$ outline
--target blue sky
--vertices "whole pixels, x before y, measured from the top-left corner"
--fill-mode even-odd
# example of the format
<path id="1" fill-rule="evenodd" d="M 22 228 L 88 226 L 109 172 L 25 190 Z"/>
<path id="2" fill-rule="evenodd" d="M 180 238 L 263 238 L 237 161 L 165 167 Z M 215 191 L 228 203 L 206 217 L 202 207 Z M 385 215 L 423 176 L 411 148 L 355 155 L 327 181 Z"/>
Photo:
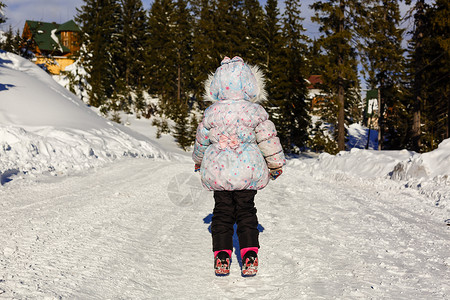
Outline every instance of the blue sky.
<path id="1" fill-rule="evenodd" d="M 13 27 L 14 33 L 18 28 L 21 32 L 26 20 L 49 22 L 63 23 L 73 18 L 76 13 L 76 8 L 80 8 L 83 4 L 83 0 L 2 0 L 7 6 L 5 10 L 5 14 L 8 19 L 5 24 L 0 25 L 0 30 L 7 31 L 10 25 Z M 317 25 L 312 23 L 310 20 L 311 11 L 309 9 L 309 5 L 315 1 L 313 0 L 301 0 L 302 5 L 303 17 L 305 17 L 304 26 L 307 30 L 307 35 L 318 35 Z M 142 0 L 145 9 L 149 9 L 153 0 Z M 259 0 L 264 6 L 267 0 Z M 283 0 L 279 0 L 280 6 Z"/>
<path id="2" fill-rule="evenodd" d="M 83 0 L 2 0 L 7 6 L 5 10 L 5 14 L 8 19 L 6 23 L 0 25 L 0 30 L 6 31 L 11 24 L 15 32 L 18 28 L 21 32 L 26 20 L 63 23 L 73 18 L 76 13 L 76 8 L 80 8 L 84 2 Z M 318 29 L 318 25 L 312 22 L 310 18 L 313 13 L 309 7 L 309 5 L 315 2 L 315 0 L 301 0 L 302 8 L 301 6 L 302 15 L 305 19 L 303 23 L 306 30 L 306 35 L 313 37 L 319 35 Z M 142 0 L 145 9 L 149 9 L 153 0 Z M 409 9 L 401 2 L 401 9 L 403 14 Z M 406 27 L 411 27 L 411 21 L 407 21 L 402 25 Z M 279 0 L 279 6 L 283 6 L 284 0 Z M 260 0 L 261 5 L 265 5 L 266 0 Z M 427 4 L 433 0 L 426 0 Z"/>
<path id="3" fill-rule="evenodd" d="M 19 29 L 22 30 L 26 20 L 63 23 L 73 18 L 76 13 L 76 8 L 80 8 L 84 2 L 83 0 L 2 0 L 7 6 L 5 10 L 5 14 L 8 19 L 5 24 L 0 25 L 2 30 L 7 30 L 10 24 L 15 30 Z M 144 8 L 148 9 L 152 0 L 143 0 Z"/>

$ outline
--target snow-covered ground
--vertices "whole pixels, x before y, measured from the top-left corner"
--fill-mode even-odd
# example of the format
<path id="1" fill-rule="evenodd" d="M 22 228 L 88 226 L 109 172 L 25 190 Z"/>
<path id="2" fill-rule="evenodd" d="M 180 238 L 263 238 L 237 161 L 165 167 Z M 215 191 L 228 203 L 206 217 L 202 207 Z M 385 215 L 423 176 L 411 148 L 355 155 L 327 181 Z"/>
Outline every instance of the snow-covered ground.
<path id="1" fill-rule="evenodd" d="M 254 279 L 240 277 L 239 258 L 234 255 L 229 277 L 214 277 L 209 227 L 213 205 L 212 194 L 202 189 L 188 154 L 178 150 L 169 136 L 157 140 L 148 120 L 121 116 L 130 126 L 121 126 L 101 118 L 34 65 L 12 54 L 0 53 L 0 299 L 337 299 L 450 299 L 450 260 L 449 256 L 450 232 L 449 196 L 450 192 L 450 140 L 444 141 L 437 150 L 423 154 L 406 151 L 381 151 L 356 149 L 333 156 L 308 154 L 289 160 L 283 175 L 256 195 L 260 230 L 260 271 Z M 361 139 L 365 139 L 362 129 L 352 127 L 351 131 L 358 131 Z"/>
<path id="2" fill-rule="evenodd" d="M 75 96 L 57 83 L 48 75 L 34 64 L 16 55 L 0 51 L 0 174 L 3 182 L 7 173 L 25 172 L 34 174 L 47 173 L 54 175 L 66 174 L 98 166 L 124 156 L 167 158 L 167 153 L 160 148 L 157 143 L 138 133 L 100 117 Z"/>

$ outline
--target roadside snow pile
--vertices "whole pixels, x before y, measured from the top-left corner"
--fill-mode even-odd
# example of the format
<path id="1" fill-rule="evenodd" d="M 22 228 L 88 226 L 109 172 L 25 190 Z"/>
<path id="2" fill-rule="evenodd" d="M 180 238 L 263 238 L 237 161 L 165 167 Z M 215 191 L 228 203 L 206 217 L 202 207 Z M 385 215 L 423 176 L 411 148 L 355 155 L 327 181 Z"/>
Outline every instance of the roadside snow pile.
<path id="1" fill-rule="evenodd" d="M 334 156 L 327 153 L 320 154 L 316 162 L 311 166 L 312 170 L 310 171 L 321 171 L 333 176 L 343 175 L 362 178 L 373 178 L 388 177 L 397 164 L 408 159 L 413 153 L 407 150 L 397 151 L 388 151 L 366 150 L 354 148 L 349 151 L 343 151 Z"/>
<path id="2" fill-rule="evenodd" d="M 342 151 L 336 155 L 332 155 L 325 153 L 318 155 L 317 159 L 305 161 L 301 160 L 295 160 L 290 163 L 294 166 L 301 165 L 309 167 L 312 174 L 317 173 L 324 173 L 328 176 L 343 177 L 339 175 L 352 177 L 367 178 L 387 178 L 399 181 L 418 180 L 426 181 L 430 180 L 446 184 L 450 184 L 450 138 L 442 142 L 436 150 L 426 153 L 421 154 L 411 151 L 404 150 L 396 151 L 387 151 L 367 150 L 354 148 L 349 151 Z"/>
<path id="3" fill-rule="evenodd" d="M 412 188 L 427 196 L 432 201 L 428 203 L 435 207 L 450 211 L 447 207 L 447 202 L 450 198 L 450 138 L 442 142 L 436 150 L 421 154 L 406 150 L 396 151 L 383 151 L 355 149 L 346 152 L 342 151 L 336 155 L 325 153 L 320 154 L 316 159 L 290 160 L 287 167 L 306 169 L 316 179 L 326 178 L 337 181 L 364 181 L 365 183 L 377 185 L 384 189 L 397 189 Z"/>
<path id="4" fill-rule="evenodd" d="M 42 70 L 31 62 L 11 53 L 0 51 L 0 175 L 3 182 L 8 174 L 15 174 L 20 172 L 33 173 L 49 173 L 54 175 L 63 174 L 90 168 L 124 157 L 167 158 L 167 154 L 152 140 L 125 127 L 107 120 L 99 116 L 74 95 L 61 86 Z"/>
<path id="5" fill-rule="evenodd" d="M 392 178 L 397 180 L 424 179 L 431 179 L 437 181 L 446 181 L 450 184 L 450 139 L 446 139 L 433 151 L 421 154 L 416 154 L 410 157 L 409 160 L 399 163 L 395 168 L 392 175 Z"/>

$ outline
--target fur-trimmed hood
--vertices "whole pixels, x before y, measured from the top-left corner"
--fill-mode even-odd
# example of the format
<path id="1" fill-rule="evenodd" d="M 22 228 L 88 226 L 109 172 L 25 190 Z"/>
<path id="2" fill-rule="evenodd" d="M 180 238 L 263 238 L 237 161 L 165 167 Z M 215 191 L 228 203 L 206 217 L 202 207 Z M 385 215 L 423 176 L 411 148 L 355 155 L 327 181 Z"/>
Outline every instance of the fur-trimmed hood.
<path id="1" fill-rule="evenodd" d="M 236 56 L 232 59 L 226 57 L 222 60 L 221 65 L 214 74 L 210 74 L 208 78 L 205 82 L 205 100 L 214 102 L 224 100 L 246 100 L 257 103 L 265 101 L 267 96 L 265 89 L 265 79 L 261 70 L 256 66 L 250 66 L 245 63 L 242 58 Z"/>

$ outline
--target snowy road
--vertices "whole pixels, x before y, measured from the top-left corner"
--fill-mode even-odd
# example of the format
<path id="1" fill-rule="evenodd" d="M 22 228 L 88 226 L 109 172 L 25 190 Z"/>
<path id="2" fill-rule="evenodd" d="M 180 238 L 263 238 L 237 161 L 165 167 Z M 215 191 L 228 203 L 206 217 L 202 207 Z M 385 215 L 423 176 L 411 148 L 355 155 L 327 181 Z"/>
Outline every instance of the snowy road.
<path id="1" fill-rule="evenodd" d="M 212 194 L 202 190 L 191 163 L 126 159 L 81 175 L 36 183 L 28 180 L 15 180 L 0 187 L 0 298 L 12 299 L 302 299 L 450 299 L 450 260 L 449 256 L 450 226 L 446 226 L 440 214 L 414 189 L 399 189 L 395 182 L 366 182 L 344 178 L 338 179 L 310 175 L 302 163 L 290 164 L 281 178 L 257 194 L 256 202 L 261 229 L 260 271 L 255 278 L 241 278 L 238 262 L 234 255 L 229 278 L 213 276 L 211 244 L 208 221 L 213 207 Z"/>

